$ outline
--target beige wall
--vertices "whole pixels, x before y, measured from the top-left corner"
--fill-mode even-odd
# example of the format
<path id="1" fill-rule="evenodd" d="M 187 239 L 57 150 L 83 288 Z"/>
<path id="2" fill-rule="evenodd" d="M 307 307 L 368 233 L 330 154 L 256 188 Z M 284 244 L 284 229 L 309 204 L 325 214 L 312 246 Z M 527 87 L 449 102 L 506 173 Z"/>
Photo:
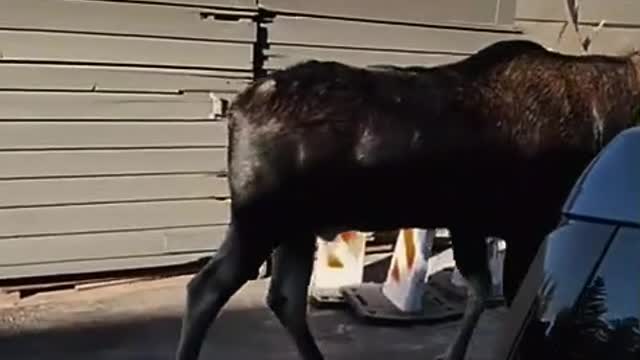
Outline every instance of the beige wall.
<path id="1" fill-rule="evenodd" d="M 581 35 L 578 37 L 570 25 L 561 36 L 561 33 L 564 23 L 568 18 L 566 7 L 564 0 L 518 0 L 516 10 L 517 25 L 521 27 L 535 39 L 540 39 L 548 46 L 570 53 L 581 53 L 580 36 L 591 36 L 600 23 L 604 20 L 604 26 L 593 35 L 593 43 L 589 51 L 593 53 L 604 54 L 620 54 L 640 47 L 640 2 L 633 0 L 611 0 L 607 1 L 595 0 L 580 0 L 579 22 Z"/>
<path id="2" fill-rule="evenodd" d="M 292 0 L 261 0 L 262 4 L 277 12 L 274 21 L 267 25 L 269 46 L 266 52 L 268 56 L 265 66 L 270 69 L 278 69 L 305 59 L 318 58 L 340 61 L 362 66 L 386 63 L 401 65 L 435 65 L 460 59 L 493 42 L 504 39 L 527 38 L 567 53 L 581 53 L 580 39 L 570 26 L 565 28 L 566 13 L 564 0 L 486 0 L 478 1 L 464 0 L 446 1 L 436 0 L 414 1 L 407 0 L 390 6 L 383 0 L 350 0 L 346 6 L 342 1 L 303 2 Z M 603 19 L 606 25 L 596 34 L 590 52 L 616 54 L 640 45 L 640 2 L 633 0 L 582 0 L 580 15 L 582 35 L 589 35 Z"/>
<path id="3" fill-rule="evenodd" d="M 226 163 L 226 124 L 216 117 L 216 98 L 229 98 L 252 79 L 258 26 L 253 20 L 259 5 L 275 14 L 274 19 L 262 25 L 266 34 L 264 69 L 277 69 L 307 59 L 335 60 L 356 65 L 435 65 L 463 58 L 485 46 L 502 39 L 529 38 L 561 51 L 580 53 L 579 39 L 569 26 L 561 37 L 566 17 L 563 0 L 403 0 L 393 3 L 383 0 L 258 0 L 195 0 L 157 0 L 143 4 L 126 1 L 70 0 L 0 0 L 0 214 L 0 278 L 118 269 L 180 263 L 210 254 L 220 243 L 228 222 L 227 184 L 223 176 Z M 633 0 L 581 0 L 581 28 L 587 35 L 604 19 L 607 25 L 598 33 L 591 50 L 597 53 L 616 53 L 640 44 L 640 2 Z"/>
<path id="4" fill-rule="evenodd" d="M 57 274 L 181 263 L 208 254 L 218 246 L 228 222 L 227 184 L 221 176 L 225 170 L 226 123 L 215 116 L 217 103 L 210 96 L 229 98 L 251 79 L 256 26 L 251 20 L 256 10 L 252 0 L 170 0 L 144 5 L 124 1 L 0 0 L 0 154 L 0 279 L 22 276 Z"/>

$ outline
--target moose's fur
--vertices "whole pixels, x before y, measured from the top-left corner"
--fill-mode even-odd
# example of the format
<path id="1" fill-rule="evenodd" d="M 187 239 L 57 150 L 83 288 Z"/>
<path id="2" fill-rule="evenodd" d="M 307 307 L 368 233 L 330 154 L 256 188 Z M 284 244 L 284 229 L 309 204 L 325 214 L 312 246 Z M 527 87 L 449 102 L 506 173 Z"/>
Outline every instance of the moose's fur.
<path id="1" fill-rule="evenodd" d="M 556 226 L 564 199 L 583 169 L 607 142 L 632 123 L 640 97 L 639 56 L 573 56 L 552 52 L 531 41 L 500 41 L 461 61 L 431 68 L 411 67 L 358 68 L 334 62 L 307 61 L 262 78 L 238 95 L 230 108 L 228 166 L 232 205 L 231 224 L 224 245 L 188 285 L 188 299 L 177 359 L 195 360 L 209 325 L 232 294 L 257 273 L 260 264 L 276 249 L 268 304 L 292 336 L 304 360 L 322 359 L 306 322 L 306 294 L 311 268 L 316 234 L 354 229 L 371 231 L 411 227 L 429 228 L 444 227 L 451 231 L 456 262 L 472 289 L 459 335 L 446 354 L 449 360 L 463 360 L 467 345 L 487 297 L 489 282 L 484 240 L 488 235 L 503 238 L 508 243 L 505 264 L 505 294 L 510 303 L 544 235 Z"/>

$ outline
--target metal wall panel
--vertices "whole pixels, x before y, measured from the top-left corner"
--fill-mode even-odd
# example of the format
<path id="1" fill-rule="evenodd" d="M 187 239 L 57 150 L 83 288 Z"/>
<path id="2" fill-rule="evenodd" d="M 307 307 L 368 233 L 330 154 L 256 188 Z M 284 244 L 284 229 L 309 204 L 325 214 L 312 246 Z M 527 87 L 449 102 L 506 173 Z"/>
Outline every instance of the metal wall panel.
<path id="1" fill-rule="evenodd" d="M 211 15 L 211 11 L 202 9 L 138 4 L 123 2 L 99 2 L 56 0 L 0 0 L 0 28 L 7 29 L 58 31 L 135 36 L 177 38 L 199 40 L 212 40 L 250 42 L 255 40 L 256 24 L 249 19 L 238 21 L 220 21 L 210 16 L 205 18 L 200 15 L 204 13 Z"/>
<path id="2" fill-rule="evenodd" d="M 225 9 L 238 9 L 257 10 L 256 0 L 143 0 L 147 3 L 154 3 L 162 5 L 172 4 L 173 5 L 191 7 L 207 7 Z M 99 2 L 125 2 L 132 3 L 141 2 L 138 0 L 78 0 L 76 1 Z"/>
<path id="3" fill-rule="evenodd" d="M 213 247 L 223 237 L 227 226 L 200 226 L 198 227 L 172 228 L 156 230 L 124 231 L 104 233 L 82 234 L 69 234 L 61 236 L 37 236 L 33 237 L 0 239 L 0 257 L 4 265 L 0 266 L 0 273 L 4 267 L 15 266 L 21 266 L 40 263 L 57 263 L 67 261 L 75 261 L 79 257 L 85 260 L 99 260 L 111 258 L 137 257 L 161 254 L 172 254 L 184 252 L 211 251 Z M 36 252 L 32 249 L 50 248 L 48 252 Z M 52 243 L 56 243 L 56 247 L 50 247 Z M 176 239 L 179 246 L 175 246 Z"/>
<path id="4" fill-rule="evenodd" d="M 524 21 L 520 20 L 514 24 L 519 32 L 477 31 L 469 29 L 447 29 L 359 22 L 334 19 L 295 17 L 278 17 L 269 27 L 271 44 L 265 52 L 267 59 L 265 65 L 266 69 L 277 69 L 310 59 L 338 61 L 358 66 L 381 64 L 433 66 L 460 60 L 482 48 L 498 41 L 512 39 L 528 39 L 536 41 L 550 48 L 569 53 L 581 53 L 580 40 L 576 34 L 564 28 L 564 24 L 559 22 Z M 640 48 L 640 28 L 625 28 L 605 27 L 599 31 L 594 40 L 591 52 L 602 54 L 617 54 L 628 51 L 634 47 Z M 593 31 L 595 27 L 591 25 L 580 25 L 585 35 Z"/>
<path id="5" fill-rule="evenodd" d="M 9 150 L 99 149 L 104 148 L 114 149 L 167 148 L 225 147 L 227 143 L 227 126 L 225 121 L 201 121 L 197 122 L 175 121 L 93 121 L 0 121 L 0 151 Z"/>
<path id="6" fill-rule="evenodd" d="M 0 170 L 0 278 L 147 267 L 185 262 L 210 254 L 221 243 L 228 221 L 227 181 L 217 175 L 226 171 L 226 123 L 213 120 L 215 104 L 209 94 L 229 99 L 248 84 L 253 75 L 257 25 L 251 21 L 259 6 L 275 12 L 274 22 L 266 24 L 266 69 L 274 70 L 308 59 L 334 60 L 358 66 L 377 65 L 436 65 L 459 60 L 494 42 L 505 39 L 528 38 L 562 51 L 579 52 L 579 37 L 567 31 L 560 37 L 565 17 L 563 0 L 442 0 L 386 2 L 381 0 L 321 1 L 291 0 L 167 0 L 124 1 L 96 0 L 0 0 L 4 13 L 0 15 L 0 41 L 3 58 L 0 65 Z M 604 19 L 609 24 L 596 37 L 592 50 L 601 53 L 618 52 L 638 44 L 640 9 L 636 1 L 618 0 L 606 3 L 596 0 L 581 1 L 581 21 L 596 23 Z"/>
<path id="7" fill-rule="evenodd" d="M 196 68 L 252 69 L 253 48 L 251 44 L 239 43 L 184 40 L 108 36 L 104 35 L 69 34 L 32 31 L 14 31 L 0 30 L 0 43 L 2 43 L 3 61 L 73 62 L 86 63 L 136 65 Z"/>
<path id="8" fill-rule="evenodd" d="M 259 0 L 260 6 L 273 11 L 291 13 L 340 17 L 355 19 L 365 19 L 389 22 L 420 23 L 497 24 L 499 3 L 513 2 L 516 0 L 476 0 L 472 1 L 464 0 L 397 0 L 393 4 L 383 0 L 352 0 L 348 1 L 340 0 L 309 1 L 305 0 Z M 502 23 L 508 23 L 505 17 L 508 12 L 508 4 L 503 4 Z"/>
<path id="9" fill-rule="evenodd" d="M 607 24 L 618 25 L 640 25 L 640 3 L 636 0 L 580 0 L 580 22 L 598 23 L 604 19 Z M 562 21 L 566 21 L 566 1 L 562 0 L 517 0 L 516 18 L 525 20 Z"/>
<path id="10" fill-rule="evenodd" d="M 129 175 L 136 174 L 198 173 L 215 173 L 224 172 L 226 168 L 226 148 L 214 148 L 212 149 L 155 149 L 133 150 L 88 150 L 6 151 L 0 152 L 0 178 L 6 179 L 17 178 L 79 176 Z"/>
<path id="11" fill-rule="evenodd" d="M 178 93 L 182 91 L 209 91 L 218 94 L 233 94 L 244 88 L 251 79 L 253 74 L 249 71 L 243 72 L 219 71 L 215 70 L 199 70 L 135 67 L 115 65 L 109 66 L 25 63 L 0 63 L 0 90 L 42 90 L 111 92 Z"/>
<path id="12" fill-rule="evenodd" d="M 444 52 L 456 54 L 468 54 L 476 51 L 482 47 L 499 40 L 518 37 L 517 32 L 482 31 L 401 25 L 361 22 L 333 19 L 280 16 L 267 26 L 270 44 L 358 48 L 363 49 L 380 49 L 404 51 Z"/>
<path id="13" fill-rule="evenodd" d="M 318 47 L 305 47 L 282 45 L 273 45 L 266 51 L 267 59 L 265 65 L 266 69 L 273 70 L 283 68 L 307 60 L 314 60 L 336 61 L 356 66 L 365 66 L 387 64 L 393 64 L 399 66 L 419 65 L 424 66 L 433 66 L 453 62 L 464 58 L 467 55 L 452 55 L 448 54 L 389 51 L 368 50 L 356 49 L 322 48 Z"/>
<path id="14" fill-rule="evenodd" d="M 66 274 L 82 274 L 100 272 L 107 272 L 117 270 L 140 269 L 148 269 L 167 266 L 172 266 L 179 265 L 195 261 L 210 256 L 212 251 L 207 251 L 173 254 L 160 254 L 145 256 L 126 256 L 113 258 L 93 259 L 82 259 L 80 256 L 70 261 L 33 263 L 24 265 L 16 265 L 6 266 L 0 265 L 0 275 L 2 280 L 11 279 L 22 279 L 26 277 L 55 276 Z M 220 239 L 212 237 L 211 241 L 212 249 L 216 249 L 220 243 Z"/>
<path id="15" fill-rule="evenodd" d="M 597 34 L 590 49 L 590 53 L 601 54 L 623 54 L 636 49 L 640 49 L 640 28 L 605 28 Z M 594 29 L 591 27 L 582 26 L 586 33 Z"/>
<path id="16" fill-rule="evenodd" d="M 166 175 L 133 175 L 90 177 L 30 179 L 8 180 L 0 181 L 0 208 L 6 208 L 85 204 L 143 201 L 177 200 L 213 198 L 229 198 L 229 191 L 226 178 L 211 174 L 170 174 Z"/>
<path id="17" fill-rule="evenodd" d="M 570 26 L 563 30 L 568 17 L 566 1 L 546 0 L 519 0 L 517 4 L 517 24 L 534 38 L 557 50 L 570 53 L 583 53 L 580 43 L 585 36 L 593 38 L 589 52 L 599 54 L 619 54 L 628 52 L 635 48 L 640 48 L 640 6 L 640 2 L 629 0 L 617 0 L 609 1 L 587 0 L 580 1 L 579 13 L 580 35 Z M 595 33 L 596 27 L 603 19 L 606 25 Z"/>
<path id="18" fill-rule="evenodd" d="M 518 25 L 524 30 L 528 38 L 535 40 L 550 48 L 566 53 L 577 54 L 583 53 L 580 43 L 581 39 L 571 30 L 562 31 L 563 27 L 562 23 L 553 23 L 530 21 L 518 21 Z M 627 53 L 631 50 L 640 48 L 640 28 L 612 27 L 605 27 L 598 31 L 593 40 L 592 44 L 589 50 L 590 54 L 620 55 Z M 580 25 L 581 32 L 585 35 L 589 35 L 595 30 L 596 26 L 592 25 Z"/>
<path id="19" fill-rule="evenodd" d="M 84 119 L 167 120 L 175 119 L 186 120 L 204 120 L 212 118 L 212 101 L 207 94 L 175 95 L 106 93 L 86 92 L 35 92 L 5 91 L 0 93 L 0 120 L 11 120 L 22 119 L 26 120 L 43 119 L 67 120 Z"/>
<path id="20" fill-rule="evenodd" d="M 201 200 L 183 200 L 77 205 L 48 206 L 32 208 L 14 208 L 0 209 L 0 222 L 3 237 L 15 237 L 40 236 L 50 234 L 66 234 L 131 230 L 211 225 L 226 225 L 229 220 L 229 206 L 228 202 L 211 199 Z M 1 252 L 0 263 L 5 264 L 7 253 Z"/>
<path id="21" fill-rule="evenodd" d="M 182 263 L 211 254 L 221 242 L 229 220 L 228 185 L 225 178 L 227 135 L 226 122 L 218 120 L 220 98 L 229 99 L 252 79 L 257 26 L 253 20 L 258 8 L 253 0 L 174 0 L 152 1 L 46 0 L 0 1 L 0 38 L 2 57 L 0 61 L 0 177 L 0 279 L 141 268 Z"/>

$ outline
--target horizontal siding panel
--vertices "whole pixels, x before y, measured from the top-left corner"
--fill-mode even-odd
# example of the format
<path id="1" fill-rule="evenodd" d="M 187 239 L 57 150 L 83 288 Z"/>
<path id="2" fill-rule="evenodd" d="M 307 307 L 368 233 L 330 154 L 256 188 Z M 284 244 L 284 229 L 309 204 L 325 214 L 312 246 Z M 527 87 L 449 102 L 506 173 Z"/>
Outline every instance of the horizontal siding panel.
<path id="1" fill-rule="evenodd" d="M 528 21 L 518 21 L 518 26 L 524 30 L 528 37 L 556 50 L 568 53 L 582 53 L 580 42 L 574 31 L 570 30 L 565 31 L 561 39 L 558 40 L 562 30 L 562 23 L 551 23 Z M 599 31 L 595 37 L 591 46 L 589 52 L 593 54 L 606 54 L 613 55 L 622 54 L 636 48 L 640 48 L 640 28 L 617 28 L 605 27 Z M 594 30 L 595 26 L 585 25 L 579 27 L 584 34 L 590 34 Z"/>
<path id="2" fill-rule="evenodd" d="M 567 53 L 576 54 L 582 53 L 580 42 L 575 33 L 569 27 L 560 38 L 562 30 L 564 24 L 558 23 L 525 21 L 524 21 L 516 21 L 517 26 L 523 30 L 527 38 L 535 41 L 550 49 Z"/>
<path id="3" fill-rule="evenodd" d="M 357 48 L 413 51 L 446 52 L 468 54 L 496 41 L 511 38 L 516 38 L 518 34 L 495 32 L 488 32 L 454 29 L 449 29 L 367 23 L 329 19 L 321 19 L 286 17 L 277 17 L 269 26 L 269 41 L 273 44 L 294 45 L 335 46 Z"/>
<path id="4" fill-rule="evenodd" d="M 0 150 L 14 149 L 99 148 L 135 148 L 158 147 L 198 147 L 225 146 L 227 142 L 227 123 L 222 121 L 200 122 L 83 122 L 79 121 L 67 122 L 46 122 L 26 121 L 20 122 L 0 121 Z"/>
<path id="5" fill-rule="evenodd" d="M 142 150 L 79 150 L 57 151 L 34 151 L 0 152 L 0 178 L 26 178 L 33 177 L 111 175 L 180 173 L 201 172 L 222 172 L 226 167 L 226 148 L 218 149 Z"/>
<path id="6" fill-rule="evenodd" d="M 61 62 L 81 62 L 115 64 L 186 67 L 251 69 L 252 64 L 253 48 L 251 44 L 199 41 L 173 40 L 150 38 L 145 39 L 130 37 L 72 34 L 55 33 L 31 31 L 15 31 L 1 30 L 0 35 L 0 40 L 2 55 L 2 60 L 20 61 Z"/>
<path id="7" fill-rule="evenodd" d="M 76 93 L 54 92 L 17 92 L 0 92 L 0 119 L 12 120 L 27 119 L 59 119 L 63 120 L 84 119 L 150 119 L 154 120 L 171 119 L 197 120 L 210 118 L 212 111 L 212 101 L 207 94 L 173 95 L 123 94 L 111 93 Z"/>
<path id="8" fill-rule="evenodd" d="M 182 200 L 172 201 L 109 204 L 5 209 L 0 209 L 0 236 L 5 237 L 46 235 L 109 231 L 115 231 L 208 225 L 223 225 L 228 223 L 230 207 L 228 202 L 216 200 Z"/>
<path id="9" fill-rule="evenodd" d="M 589 52 L 596 54 L 619 54 L 628 52 L 634 49 L 640 49 L 640 27 L 636 28 L 604 28 L 600 31 L 598 33 L 594 39 Z M 581 30 L 585 33 L 589 33 L 593 31 L 594 26 L 581 26 Z"/>
<path id="10" fill-rule="evenodd" d="M 250 21 L 219 21 L 201 18 L 201 9 L 191 8 L 135 4 L 123 2 L 97 2 L 58 0 L 0 0 L 0 27 L 5 29 L 46 30 L 132 35 L 194 39 L 254 42 L 256 34 L 256 24 Z"/>
<path id="11" fill-rule="evenodd" d="M 348 1 L 340 0 L 307 1 L 303 0 L 259 0 L 260 6 L 270 10 L 303 14 L 319 15 L 356 18 L 383 21 L 393 21 L 410 23 L 449 22 L 472 23 L 495 23 L 498 0 L 425 0 L 421 1 L 409 0 L 403 0 L 395 1 L 392 6 L 387 0 L 352 0 Z"/>
<path id="12" fill-rule="evenodd" d="M 213 175 L 201 174 L 185 175 L 163 175 L 108 177 L 18 180 L 8 180 L 0 181 L 0 207 L 11 207 L 112 202 L 163 200 L 214 197 L 229 197 L 227 179 Z"/>
<path id="13" fill-rule="evenodd" d="M 507 25 L 513 29 L 513 25 L 515 20 L 516 7 L 519 0 L 498 0 L 497 3 L 497 11 L 496 20 L 497 24 L 504 26 Z"/>
<path id="14" fill-rule="evenodd" d="M 56 275 L 65 274 L 80 274 L 109 271 L 142 269 L 187 264 L 212 255 L 211 252 L 200 252 L 196 253 L 171 255 L 162 255 L 139 257 L 132 257 L 98 260 L 88 260 L 53 263 L 46 263 L 18 266 L 0 266 L 0 279 L 4 280 L 31 277 Z"/>
<path id="15" fill-rule="evenodd" d="M 0 274 L 5 266 L 12 266 L 64 262 L 62 261 L 92 260 L 159 255 L 180 252 L 175 249 L 190 249 L 189 252 L 200 251 L 211 251 L 217 249 L 225 234 L 227 227 L 223 225 L 192 228 L 110 233 L 33 237 L 34 238 L 12 238 L 0 240 Z M 47 249 L 47 251 L 34 251 L 34 249 Z"/>
<path id="16" fill-rule="evenodd" d="M 170 232 L 166 232 L 164 236 L 165 240 L 165 252 L 172 253 L 178 253 L 208 251 L 217 250 L 224 240 L 228 228 L 228 224 L 226 225 L 221 225 L 201 228 L 196 230 L 179 232 L 180 231 Z"/>
<path id="17" fill-rule="evenodd" d="M 238 74 L 210 71 L 173 71 L 157 69 L 152 70 L 141 68 L 86 66 L 72 66 L 68 65 L 0 63 L 0 90 L 62 90 L 152 92 L 207 91 L 218 93 L 234 93 L 245 87 L 251 76 L 251 71 L 243 75 Z"/>
<path id="18" fill-rule="evenodd" d="M 383 51 L 375 51 L 309 47 L 304 47 L 281 45 L 273 45 L 266 53 L 268 57 L 265 63 L 265 67 L 270 70 L 283 68 L 307 60 L 316 60 L 335 61 L 357 66 L 365 66 L 385 64 L 391 64 L 399 66 L 409 66 L 413 65 L 428 66 L 433 66 L 452 62 L 463 59 L 466 56 L 420 53 L 414 53 Z"/>
<path id="19" fill-rule="evenodd" d="M 332 32 L 322 31 L 313 24 L 334 20 L 318 19 L 308 20 L 292 19 L 289 29 L 300 29 L 285 34 L 285 28 L 281 29 L 283 36 L 278 38 L 284 42 L 298 43 L 304 46 L 273 44 L 266 52 L 268 57 L 265 66 L 269 69 L 278 69 L 306 60 L 313 59 L 338 61 L 358 66 L 382 64 L 392 64 L 401 66 L 414 65 L 434 66 L 460 60 L 480 49 L 496 41 L 512 39 L 529 39 L 539 42 L 545 46 L 564 52 L 575 53 L 580 51 L 579 41 L 570 31 L 566 31 L 561 39 L 562 24 L 527 21 L 519 21 L 515 24 L 524 32 L 519 35 L 500 33 L 487 33 L 468 31 L 458 31 L 454 32 L 461 40 L 446 36 L 420 35 L 397 35 L 415 40 L 414 44 L 407 42 L 403 44 L 404 50 L 417 50 L 421 52 L 403 52 L 396 49 L 389 51 L 362 49 L 328 48 Z M 598 33 L 591 50 L 600 53 L 618 53 L 634 46 L 640 46 L 640 28 L 604 28 Z M 385 44 L 376 40 L 367 44 L 365 38 L 359 39 L 360 33 L 374 34 L 374 31 L 364 30 L 360 31 L 343 29 L 346 35 L 341 37 L 340 46 L 381 47 Z M 451 31 L 425 28 L 411 29 L 407 27 L 406 31 L 419 31 L 426 32 L 433 31 L 437 34 Z M 390 25 L 387 34 L 392 37 L 395 30 L 401 28 Z M 589 33 L 594 27 L 583 25 L 584 32 Z M 306 34 L 301 30 L 308 21 L 310 25 Z M 429 53 L 428 51 L 452 52 L 457 54 Z M 305 46 L 303 38 L 307 37 L 308 43 L 318 46 Z M 366 25 L 350 23 L 354 27 Z M 392 40 L 387 40 L 386 44 L 392 44 Z M 327 26 L 333 29 L 339 26 Z M 415 49 L 419 46 L 425 49 Z M 381 29 L 380 34 L 385 34 Z"/>
<path id="20" fill-rule="evenodd" d="M 603 20 L 610 24 L 640 25 L 640 2 L 636 0 L 610 0 L 606 1 L 598 0 L 582 0 L 580 3 L 580 22 L 598 23 Z M 516 17 L 519 19 L 540 20 L 553 21 L 566 21 L 566 6 L 565 1 L 551 0 L 517 0 Z"/>
<path id="21" fill-rule="evenodd" d="M 567 20 L 566 15 L 566 11 L 567 5 L 565 1 L 549 0 L 518 0 L 516 3 L 516 19 L 521 20 L 544 20 L 563 21 Z M 587 1 L 583 0 L 579 2 L 581 9 Z M 582 11 L 580 13 L 582 16 Z"/>
<path id="22" fill-rule="evenodd" d="M 516 7 L 516 19 L 521 20 L 539 20 L 566 21 L 566 8 L 567 6 L 565 1 L 549 0 L 517 0 Z M 587 1 L 583 0 L 579 2 L 582 8 Z"/>
<path id="23" fill-rule="evenodd" d="M 200 6 L 205 7 L 226 8 L 257 9 L 256 0 L 143 0 L 147 3 L 155 3 L 164 5 L 171 4 L 185 6 Z M 139 0 L 80 0 L 78 1 L 99 2 L 103 1 L 110 2 L 133 2 L 131 3 L 139 2 Z"/>

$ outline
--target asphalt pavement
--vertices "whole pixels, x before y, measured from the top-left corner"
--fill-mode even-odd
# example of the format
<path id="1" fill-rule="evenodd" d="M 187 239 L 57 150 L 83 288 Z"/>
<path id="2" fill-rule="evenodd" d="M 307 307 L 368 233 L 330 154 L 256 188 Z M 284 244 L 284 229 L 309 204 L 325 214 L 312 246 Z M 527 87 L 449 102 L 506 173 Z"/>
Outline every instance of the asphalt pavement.
<path id="1" fill-rule="evenodd" d="M 181 316 L 184 304 L 185 288 L 189 275 L 172 278 L 111 286 L 87 290 L 70 290 L 41 294 L 22 300 L 16 305 L 0 305 L 0 360 L 172 360 L 178 336 Z M 456 331 L 458 323 L 454 321 L 435 325 L 416 325 L 409 327 L 374 326 L 363 323 L 347 309 L 320 309 L 310 308 L 309 319 L 314 334 L 327 360 L 365 359 L 370 360 L 394 359 L 413 360 L 433 359 L 444 350 Z M 201 359 L 246 359 L 299 360 L 294 346 L 282 327 L 265 306 L 264 298 L 268 280 L 257 280 L 248 284 L 231 299 L 209 332 Z M 507 314 L 503 308 L 486 311 L 472 341 L 469 360 L 491 360 L 493 344 Z"/>

